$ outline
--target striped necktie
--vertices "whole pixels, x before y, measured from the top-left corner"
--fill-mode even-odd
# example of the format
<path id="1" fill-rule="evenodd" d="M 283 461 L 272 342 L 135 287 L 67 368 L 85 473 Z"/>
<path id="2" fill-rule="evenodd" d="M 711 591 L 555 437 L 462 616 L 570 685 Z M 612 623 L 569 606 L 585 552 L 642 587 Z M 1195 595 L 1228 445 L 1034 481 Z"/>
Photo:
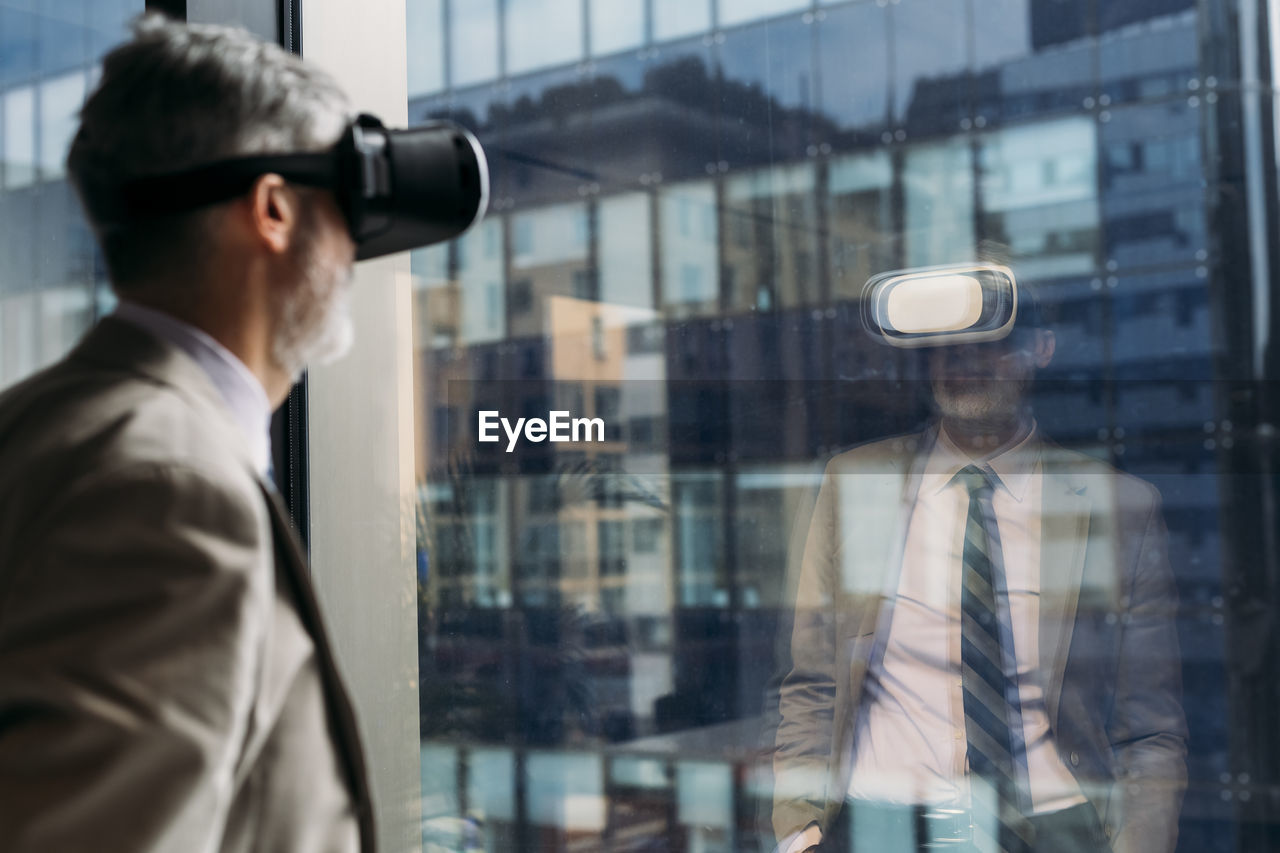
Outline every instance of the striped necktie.
<path id="1" fill-rule="evenodd" d="M 1019 765 L 1021 761 L 1021 737 L 1015 738 L 1015 727 L 1021 726 L 1016 680 L 1008 675 L 1016 670 L 1011 634 L 1002 635 L 999 591 L 1003 585 L 1001 547 L 992 504 L 993 486 L 988 474 L 973 465 L 962 469 L 954 478 L 966 488 L 969 498 L 964 547 L 961 603 L 962 683 L 975 845 L 983 852 L 1026 853 L 1034 844 L 1033 831 L 1020 806 Z"/>

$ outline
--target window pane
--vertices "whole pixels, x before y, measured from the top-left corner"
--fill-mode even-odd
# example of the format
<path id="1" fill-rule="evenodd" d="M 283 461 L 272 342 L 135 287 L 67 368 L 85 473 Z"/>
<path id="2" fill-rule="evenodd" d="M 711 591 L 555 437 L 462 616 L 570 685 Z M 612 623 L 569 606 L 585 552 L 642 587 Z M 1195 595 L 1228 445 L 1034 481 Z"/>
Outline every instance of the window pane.
<path id="1" fill-rule="evenodd" d="M 1016 127 L 993 133 L 983 139 L 980 156 L 986 233 L 1009 246 L 1022 274 L 1036 278 L 1051 278 L 1068 275 L 1086 275 L 1092 270 L 1098 245 L 1099 215 L 1096 178 L 1097 173 L 1096 134 L 1094 123 L 1083 117 Z"/>
<path id="2" fill-rule="evenodd" d="M 623 50 L 642 46 L 645 41 L 645 6 L 644 2 L 618 3 L 614 0 L 590 0 L 589 12 L 591 25 L 590 32 L 592 56 L 601 56 Z"/>
<path id="3" fill-rule="evenodd" d="M 811 142 L 809 115 L 815 101 L 811 50 L 812 28 L 794 16 L 726 33 L 720 51 L 721 68 L 725 78 L 720 93 L 721 114 L 723 118 L 720 158 L 735 166 L 765 162 L 781 153 L 800 155 Z M 771 123 L 787 131 L 771 134 L 760 131 Z"/>
<path id="4" fill-rule="evenodd" d="M 491 219 L 482 223 L 462 238 L 458 245 L 458 278 L 461 297 L 457 334 L 462 342 L 481 342 L 499 339 L 505 334 L 505 300 L 502 226 L 500 220 Z"/>
<path id="5" fill-rule="evenodd" d="M 1069 3 L 1046 4 L 1022 0 L 989 0 L 984 4 L 983 25 L 974 29 L 975 113 L 979 122 L 1054 112 L 1078 111 L 1088 98 L 1095 96 L 1096 40 L 1081 38 L 1082 14 L 1058 14 L 1069 7 Z"/>
<path id="6" fill-rule="evenodd" d="M 592 755 L 565 753 L 540 753 L 530 756 L 526 776 L 531 781 L 530 820 L 546 840 L 545 846 L 568 846 L 576 836 L 598 833 L 605 826 L 601 760 Z"/>
<path id="7" fill-rule="evenodd" d="M 6 189 L 14 189 L 29 185 L 36 180 L 36 163 L 35 140 L 36 135 L 35 92 L 31 87 L 21 87 L 4 94 L 4 184 Z"/>
<path id="8" fill-rule="evenodd" d="M 1109 121 L 1099 127 L 1099 141 L 1105 161 L 1102 199 L 1106 257 L 1123 267 L 1172 261 L 1195 262 L 1205 250 L 1207 236 L 1203 212 L 1193 199 L 1202 189 L 1198 183 L 1203 172 L 1199 140 L 1200 110 L 1181 97 L 1175 102 L 1110 110 Z"/>
<path id="9" fill-rule="evenodd" d="M 1261 665 L 1250 687 L 1234 687 L 1238 636 L 1280 659 L 1241 601 L 1275 609 L 1272 557 L 1260 546 L 1277 522 L 1266 447 L 1273 365 L 1275 215 L 1273 92 L 1239 87 L 1242 36 L 1272 57 L 1271 32 L 1184 0 L 829 0 L 734 0 L 613 4 L 587 0 L 591 62 L 577 68 L 580 20 L 490 80 L 420 100 L 475 117 L 492 152 L 497 201 L 484 228 L 439 253 L 415 253 L 424 530 L 433 576 L 423 589 L 423 671 L 443 686 L 423 715 L 434 744 L 452 706 L 466 722 L 446 743 L 495 751 L 493 820 L 481 830 L 491 848 L 775 850 L 789 785 L 818 802 L 826 798 L 827 766 L 812 785 L 783 773 L 793 723 L 849 711 L 888 761 L 850 768 L 856 798 L 915 800 L 940 778 L 952 787 L 925 797 L 937 806 L 967 788 L 964 708 L 954 700 L 961 656 L 963 555 L 948 550 L 965 531 L 967 494 L 937 519 L 931 491 L 916 489 L 938 452 L 993 467 L 1004 453 L 1033 446 L 1035 499 L 999 525 L 1005 586 L 996 614 L 1031 647 L 1050 625 L 1026 606 L 1052 610 L 1060 567 L 1081 558 L 1071 643 L 1054 642 L 1067 686 L 1094 706 L 1127 713 L 1114 661 L 1185 687 L 1181 701 L 1153 683 L 1142 689 L 1168 712 L 1159 737 L 1187 751 L 1185 804 L 1159 820 L 1183 850 L 1267 849 L 1276 824 L 1259 803 L 1280 778 L 1262 701 L 1277 674 Z M 974 261 L 1011 270 L 1019 300 L 1011 334 L 898 347 L 879 320 L 897 311 L 863 296 L 876 275 Z M 914 741 L 859 714 L 894 701 L 865 693 L 857 710 L 835 708 L 822 672 L 870 672 L 889 691 L 897 657 L 923 666 L 939 729 Z M 1066 803 L 1110 790 L 1114 734 L 1063 700 L 1056 714 L 1097 737 L 1095 755 L 1070 746 L 1030 780 L 1044 803 L 1045 779 L 1065 780 Z M 600 439 L 476 441 L 479 409 L 513 419 L 599 418 Z M 1053 743 L 1043 694 L 1021 694 L 1058 676 L 1017 656 L 1019 710 Z M 998 304 L 992 290 L 966 302 L 945 289 L 920 297 L 907 316 L 936 321 Z M 960 447 L 950 433 L 999 404 L 1003 427 Z M 496 313 L 482 335 L 453 332 L 486 292 L 491 282 Z M 1160 590 L 1140 607 L 1123 579 L 1142 567 Z M 1150 790 L 1180 790 L 1179 763 L 1149 775 Z M 857 743 L 826 741 L 813 754 L 856 757 Z M 1125 646 L 1136 619 L 1161 642 Z M 1091 506 L 1082 516 L 1054 500 L 1083 493 Z M 484 798 L 462 758 L 469 809 Z M 996 516 L 1014 489 L 992 482 Z M 835 653 L 804 640 L 834 631 Z M 498 254 L 478 264 L 482 231 Z M 505 4 L 509 21 L 536 7 Z M 1060 462 L 1086 476 L 1057 480 Z M 1005 382 L 1010 363 L 1032 371 Z"/>
<path id="10" fill-rule="evenodd" d="M 653 33 L 656 40 L 672 39 L 708 30 L 711 26 L 711 12 L 707 0 L 650 0 L 653 18 Z"/>
<path id="11" fill-rule="evenodd" d="M 653 287 L 650 198 L 647 194 L 635 193 L 609 197 L 599 205 L 600 239 L 600 301 L 609 303 L 645 308 L 653 307 Z"/>
<path id="12" fill-rule="evenodd" d="M 967 89 L 969 85 L 964 35 L 967 25 L 961 0 L 902 0 L 890 10 L 891 36 L 894 43 L 893 61 L 895 94 L 893 110 L 895 122 L 908 127 L 910 133 L 941 132 L 957 129 L 968 111 Z"/>
<path id="13" fill-rule="evenodd" d="M 40 137 L 41 141 L 40 170 L 43 178 L 47 180 L 63 177 L 66 153 L 78 123 L 78 113 L 86 95 L 86 83 L 84 72 L 74 72 L 48 80 L 40 86 Z"/>
<path id="14" fill-rule="evenodd" d="M 720 25 L 727 26 L 742 23 L 760 18 L 803 9 L 809 6 L 809 0 L 720 0 L 719 11 Z"/>
<path id="15" fill-rule="evenodd" d="M 803 165 L 734 175 L 727 181 L 725 208 L 722 215 L 726 225 L 724 274 L 728 301 L 737 308 L 768 310 L 775 305 L 787 307 L 820 302 L 816 239 L 817 213 L 814 192 L 816 178 L 813 168 Z"/>
<path id="16" fill-rule="evenodd" d="M 889 121 L 889 87 L 885 85 L 890 73 L 888 39 L 888 14 L 880 4 L 864 3 L 827 11 L 825 23 L 817 29 L 817 56 L 823 117 L 834 123 L 842 135 L 854 136 L 851 132 L 860 130 L 879 142 L 881 128 Z"/>
<path id="17" fill-rule="evenodd" d="M 406 5 L 406 49 L 409 97 L 412 98 L 438 91 L 444 86 L 444 25 L 442 0 L 410 0 Z"/>
<path id="18" fill-rule="evenodd" d="M 499 68 L 498 61 L 497 0 L 450 0 L 450 82 L 453 87 L 462 86 L 491 79 L 497 76 Z"/>
<path id="19" fill-rule="evenodd" d="M 144 10 L 142 0 L 111 0 L 101 3 L 82 0 L 60 0 L 48 3 L 10 3 L 0 5 L 0 390 L 63 356 L 96 318 L 113 305 L 92 238 L 75 194 L 65 180 L 65 157 L 89 83 L 97 78 L 96 62 L 105 51 L 126 36 L 126 22 Z"/>
<path id="20" fill-rule="evenodd" d="M 506 4 L 505 9 L 507 74 L 516 74 L 551 65 L 577 61 L 583 55 L 582 0 L 521 0 Z"/>
<path id="21" fill-rule="evenodd" d="M 696 183 L 664 189 L 659 196 L 660 237 L 663 261 L 662 293 L 665 307 L 678 315 L 714 310 L 718 296 L 718 273 L 716 200 L 714 187 L 707 183 Z"/>
<path id="22" fill-rule="evenodd" d="M 0 52 L 0 85 L 8 88 L 29 78 L 37 68 L 37 52 L 41 46 L 36 34 L 37 19 L 27 9 L 0 5 Z"/>
<path id="23" fill-rule="evenodd" d="M 874 273 L 893 268 L 895 239 L 892 211 L 893 164 L 887 152 L 876 151 L 843 156 L 832 160 L 828 179 L 830 244 L 834 294 L 838 298 L 857 298 L 861 293 L 863 285 Z"/>
<path id="24" fill-rule="evenodd" d="M 910 266 L 925 266 L 947 262 L 947 260 L 972 256 L 975 250 L 973 211 L 973 185 L 975 168 L 969 143 L 966 139 L 954 139 L 947 142 L 917 145 L 908 150 L 904 169 L 906 262 Z"/>
<path id="25" fill-rule="evenodd" d="M 1198 20 L 1194 13 L 1188 11 L 1161 19 L 1161 26 L 1129 28 L 1105 33 L 1100 40 L 1100 65 L 1102 93 L 1113 103 L 1165 97 L 1182 94 L 1197 74 Z"/>
<path id="26" fill-rule="evenodd" d="M 596 298 L 596 285 L 587 262 L 588 244 L 588 213 L 585 205 L 577 204 L 538 209 L 518 214 L 511 218 L 511 248 L 512 270 L 510 314 L 514 333 L 522 335 L 537 334 L 548 330 L 548 323 L 572 308 L 561 301 L 565 297 L 576 300 L 590 300 Z"/>

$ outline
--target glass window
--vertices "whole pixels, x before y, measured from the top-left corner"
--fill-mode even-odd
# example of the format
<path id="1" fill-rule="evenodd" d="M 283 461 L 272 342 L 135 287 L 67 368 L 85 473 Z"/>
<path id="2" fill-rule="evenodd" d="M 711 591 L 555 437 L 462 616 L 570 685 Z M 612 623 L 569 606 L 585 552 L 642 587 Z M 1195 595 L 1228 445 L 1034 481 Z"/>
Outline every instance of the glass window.
<path id="1" fill-rule="evenodd" d="M 519 286 L 520 302 L 511 306 L 511 321 L 514 334 L 538 334 L 556 321 L 565 322 L 574 309 L 563 298 L 580 300 L 594 297 L 594 281 L 588 266 L 588 213 L 585 205 L 581 203 L 533 210 L 514 215 L 511 220 L 513 241 L 512 251 L 513 301 Z"/>
<path id="2" fill-rule="evenodd" d="M 642 46 L 646 39 L 646 5 L 642 2 L 618 3 L 613 0 L 590 0 L 589 5 L 591 52 L 593 56 L 602 56 L 624 50 Z"/>
<path id="3" fill-rule="evenodd" d="M 87 89 L 96 78 L 96 65 L 102 54 L 126 35 L 125 23 L 144 10 L 142 0 L 112 0 L 102 3 L 69 0 L 55 4 L 11 3 L 0 5 L 0 389 L 63 356 L 96 317 L 114 305 L 77 199 L 65 180 L 65 157 Z"/>
<path id="4" fill-rule="evenodd" d="M 505 263 L 502 250 L 502 224 L 500 220 L 491 219 L 482 223 L 462 238 L 457 245 L 459 290 L 458 315 L 455 334 L 461 342 L 480 342 L 502 338 L 505 333 Z"/>
<path id="5" fill-rule="evenodd" d="M 810 4 L 809 0 L 719 0 L 719 22 L 723 27 L 746 22 L 760 18 L 807 8 Z"/>
<path id="6" fill-rule="evenodd" d="M 728 231 L 725 242 L 723 272 L 727 289 L 726 298 L 735 308 L 768 310 L 775 306 L 786 307 L 821 302 L 816 240 L 817 218 L 814 169 L 807 164 L 792 167 L 741 173 L 731 176 L 726 183 L 724 218 Z"/>
<path id="7" fill-rule="evenodd" d="M 4 50 L 0 52 L 0 79 L 6 89 L 30 77 L 38 68 L 38 50 L 41 45 L 36 33 L 37 19 L 27 3 L 20 7 L 12 4 L 0 5 L 0 33 L 4 33 Z"/>
<path id="8" fill-rule="evenodd" d="M 653 307 L 653 249 L 651 239 L 651 197 L 647 194 L 634 193 L 612 196 L 602 201 L 599 206 L 600 240 L 600 300 L 607 303 L 644 308 Z"/>
<path id="9" fill-rule="evenodd" d="M 406 51 L 409 97 L 413 98 L 439 91 L 444 85 L 445 42 L 444 35 L 443 0 L 413 0 L 406 4 Z"/>
<path id="10" fill-rule="evenodd" d="M 659 195 L 660 236 L 662 259 L 662 295 L 665 309 L 678 314 L 714 310 L 718 299 L 718 232 L 716 195 L 714 185 L 703 182 L 665 188 Z"/>
<path id="11" fill-rule="evenodd" d="M 422 587 L 423 756 L 436 754 L 447 780 L 423 815 L 472 814 L 475 848 L 769 850 L 814 814 L 789 811 L 788 792 L 822 802 L 832 762 L 860 754 L 854 741 L 805 743 L 822 761 L 818 784 L 786 772 L 805 724 L 892 705 L 888 694 L 837 709 L 835 673 L 875 671 L 878 691 L 919 678 L 937 728 L 915 741 L 864 714 L 849 729 L 873 740 L 848 769 L 853 799 L 955 806 L 974 779 L 963 704 L 965 588 L 971 494 L 955 473 L 986 465 L 1004 575 L 990 616 L 1000 626 L 1001 696 L 1017 695 L 1021 720 L 1001 712 L 1014 751 L 1052 743 L 1028 761 L 1028 798 L 1095 803 L 1081 832 L 1126 831 L 1109 802 L 1113 791 L 1160 825 L 1159 853 L 1267 849 L 1276 825 L 1266 806 L 1280 771 L 1265 713 L 1280 651 L 1258 618 L 1277 607 L 1268 539 L 1277 524 L 1266 426 L 1280 417 L 1264 388 L 1275 372 L 1273 272 L 1280 193 L 1273 178 L 1274 94 L 1240 77 L 1242 42 L 1273 56 L 1272 33 L 1183 0 L 717 0 L 583 1 L 590 63 L 575 67 L 583 40 L 577 11 L 550 44 L 518 45 L 547 4 L 506 2 L 507 66 L 414 102 L 475 117 L 494 165 L 495 203 L 484 225 L 445 249 L 414 255 L 422 545 L 438 569 Z M 1005 303 L 960 275 L 900 301 L 868 302 L 868 280 L 897 270 L 919 285 L 941 264 L 1007 267 L 1019 296 L 1011 333 L 889 342 L 883 320 L 892 315 L 923 336 Z M 507 417 L 548 418 L 554 405 L 600 438 L 520 443 L 511 453 L 475 442 L 476 410 L 499 407 Z M 1115 769 L 1157 743 L 1138 791 L 1113 788 Z M 1153 732 L 1121 738 L 1086 707 Z M 1067 599 L 1075 606 L 1068 643 L 1052 618 Z M 1044 684 L 1061 691 L 1051 725 Z M 858 835 L 857 848 L 895 851 Z"/>
<path id="12" fill-rule="evenodd" d="M 583 54 L 582 0 L 523 0 L 505 4 L 506 72 L 516 74 L 551 65 L 577 61 Z"/>
<path id="13" fill-rule="evenodd" d="M 997 68 L 1032 54 L 1048 36 L 1034 30 L 1035 15 L 1032 8 L 1035 4 L 1030 0 L 988 0 L 982 6 L 982 25 L 973 28 L 975 63 L 975 69 Z"/>
<path id="14" fill-rule="evenodd" d="M 833 158 L 829 166 L 827 189 L 829 195 L 828 214 L 833 286 L 835 298 L 857 298 L 863 285 L 874 273 L 894 267 L 895 228 L 892 213 L 893 162 L 886 151 L 872 151 Z"/>
<path id="15" fill-rule="evenodd" d="M 983 24 L 973 31 L 975 120 L 979 125 L 999 119 L 1056 112 L 1078 111 L 1087 99 L 1095 98 L 1097 47 L 1095 40 L 1081 38 L 1085 16 L 1068 11 L 1069 3 L 1036 3 L 1029 0 L 991 0 L 983 6 Z"/>
<path id="16" fill-rule="evenodd" d="M 965 35 L 968 25 L 962 0 L 901 0 L 890 9 L 890 36 L 893 42 L 894 119 L 897 124 L 906 126 L 910 134 L 956 130 L 969 109 Z"/>
<path id="17" fill-rule="evenodd" d="M 788 107 L 810 108 L 813 102 L 813 77 L 808 46 L 813 30 L 796 18 L 787 18 L 782 20 L 727 33 L 720 53 L 722 66 L 727 77 L 739 81 L 746 87 L 755 86 L 774 98 L 778 104 Z"/>
<path id="18" fill-rule="evenodd" d="M 676 549 L 675 559 L 680 603 L 687 608 L 711 607 L 723 608 L 728 606 L 730 590 L 724 557 L 723 526 L 723 500 L 724 494 L 722 476 L 714 472 L 691 472 L 674 475 L 672 486 Z"/>
<path id="19" fill-rule="evenodd" d="M 786 18 L 725 33 L 720 50 L 720 65 L 724 76 L 720 91 L 722 126 L 720 158 L 736 166 L 769 161 L 780 145 L 793 144 L 798 155 L 809 142 L 809 116 L 815 100 L 811 49 L 812 28 L 795 15 Z M 788 132 L 771 134 L 763 131 L 771 125 L 788 126 Z"/>
<path id="20" fill-rule="evenodd" d="M 1099 141 L 1104 157 L 1102 200 L 1106 258 L 1123 267 L 1173 261 L 1194 262 L 1203 258 L 1207 237 L 1202 209 L 1192 200 L 1201 189 L 1200 108 L 1180 96 L 1173 102 L 1113 109 L 1099 129 Z"/>
<path id="21" fill-rule="evenodd" d="M 975 246 L 974 195 L 975 166 L 971 144 L 967 138 L 955 138 L 944 142 L 920 144 L 907 149 L 904 166 L 905 210 L 904 234 L 906 263 L 910 266 L 927 266 L 970 254 Z"/>
<path id="22" fill-rule="evenodd" d="M 485 849 L 497 850 L 514 848 L 517 820 L 515 786 L 516 775 L 514 757 L 512 750 L 478 748 L 468 752 L 468 813 L 482 830 Z"/>
<path id="23" fill-rule="evenodd" d="M 1097 185 L 1097 136 L 1094 122 L 1084 117 L 1007 128 L 984 136 L 980 152 L 984 233 L 1008 246 L 1024 274 L 1038 278 L 1088 274 L 1093 268 L 1097 251 L 1100 214 Z"/>
<path id="24" fill-rule="evenodd" d="M 45 180 L 53 180 L 63 177 L 66 153 L 78 123 L 78 113 L 86 94 L 86 83 L 84 71 L 78 71 L 50 79 L 42 83 L 40 90 L 40 121 L 39 134 L 41 142 L 40 161 L 40 173 Z"/>
<path id="25" fill-rule="evenodd" d="M 728 850 L 734 824 L 731 769 L 727 764 L 716 762 L 679 761 L 676 769 L 677 813 L 679 822 L 686 827 L 690 835 L 690 846 L 700 849 L 715 849 Z"/>
<path id="26" fill-rule="evenodd" d="M 531 795 L 529 801 L 530 819 L 540 840 L 538 846 L 554 849 L 569 848 L 576 839 L 599 834 L 605 823 L 602 771 L 602 762 L 596 755 L 557 752 L 531 754 L 526 770 Z"/>
<path id="27" fill-rule="evenodd" d="M 888 14 L 882 4 L 860 3 L 826 11 L 826 19 L 816 32 L 816 53 L 822 118 L 833 124 L 831 142 L 856 139 L 856 132 L 861 131 L 879 142 L 881 128 L 889 121 L 889 88 L 884 83 L 889 74 Z"/>
<path id="28" fill-rule="evenodd" d="M 655 40 L 669 40 L 705 31 L 711 28 L 711 12 L 708 0 L 650 0 L 653 19 L 653 35 Z"/>
<path id="29" fill-rule="evenodd" d="M 486 81 L 497 77 L 499 71 L 498 52 L 497 0 L 449 0 L 449 30 L 450 84 L 455 87 Z"/>
<path id="30" fill-rule="evenodd" d="M 17 189 L 34 183 L 37 177 L 35 144 L 36 130 L 35 90 L 30 87 L 21 87 L 4 93 L 4 185 L 6 189 Z"/>

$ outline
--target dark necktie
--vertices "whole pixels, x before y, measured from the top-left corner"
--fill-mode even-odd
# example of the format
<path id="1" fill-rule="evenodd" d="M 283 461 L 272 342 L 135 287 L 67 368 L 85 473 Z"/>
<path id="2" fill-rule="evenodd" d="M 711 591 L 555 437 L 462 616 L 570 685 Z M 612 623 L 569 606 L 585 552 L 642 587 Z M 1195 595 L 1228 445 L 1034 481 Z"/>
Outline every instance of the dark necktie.
<path id="1" fill-rule="evenodd" d="M 962 623 L 962 684 L 975 840 L 978 850 L 1005 853 L 1027 853 L 1034 842 L 1032 830 L 1019 801 L 1020 737 L 1014 738 L 1015 726 L 1021 725 L 1015 681 L 1008 673 L 1016 671 L 1011 635 L 1002 638 L 999 604 L 1003 565 L 999 535 L 992 506 L 993 484 L 986 473 L 973 465 L 961 470 L 955 478 L 968 490 L 969 498 L 964 547 L 961 603 Z"/>

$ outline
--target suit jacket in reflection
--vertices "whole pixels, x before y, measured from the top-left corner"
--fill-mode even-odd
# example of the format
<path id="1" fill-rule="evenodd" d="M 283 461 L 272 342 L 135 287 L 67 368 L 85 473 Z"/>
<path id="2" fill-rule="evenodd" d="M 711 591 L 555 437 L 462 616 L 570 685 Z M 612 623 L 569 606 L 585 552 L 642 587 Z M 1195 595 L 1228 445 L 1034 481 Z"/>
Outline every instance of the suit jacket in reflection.
<path id="1" fill-rule="evenodd" d="M 373 849 L 369 792 L 355 725 L 317 610 L 304 558 L 274 490 L 257 476 L 241 433 L 203 370 L 183 352 L 117 319 L 102 320 L 66 359 L 0 396 L 0 842 L 6 853 L 78 853 L 82 851 L 346 853 Z"/>
<path id="2" fill-rule="evenodd" d="M 1186 726 L 1181 704 L 1180 658 L 1175 624 L 1176 598 L 1158 492 L 1148 484 L 1095 459 L 1042 440 L 1041 583 L 1039 641 L 1047 711 L 1058 751 L 1098 813 L 1114 849 L 1126 853 L 1170 853 L 1175 847 L 1181 798 L 1186 784 Z M 885 592 L 895 589 L 912 506 L 936 430 L 921 435 L 878 442 L 837 455 L 828 463 L 814 512 L 795 547 L 796 603 L 791 642 L 791 669 L 781 683 L 775 755 L 774 830 L 781 840 L 816 822 L 825 832 L 841 810 L 849 784 L 855 727 L 871 656 L 888 627 L 882 617 Z"/>

